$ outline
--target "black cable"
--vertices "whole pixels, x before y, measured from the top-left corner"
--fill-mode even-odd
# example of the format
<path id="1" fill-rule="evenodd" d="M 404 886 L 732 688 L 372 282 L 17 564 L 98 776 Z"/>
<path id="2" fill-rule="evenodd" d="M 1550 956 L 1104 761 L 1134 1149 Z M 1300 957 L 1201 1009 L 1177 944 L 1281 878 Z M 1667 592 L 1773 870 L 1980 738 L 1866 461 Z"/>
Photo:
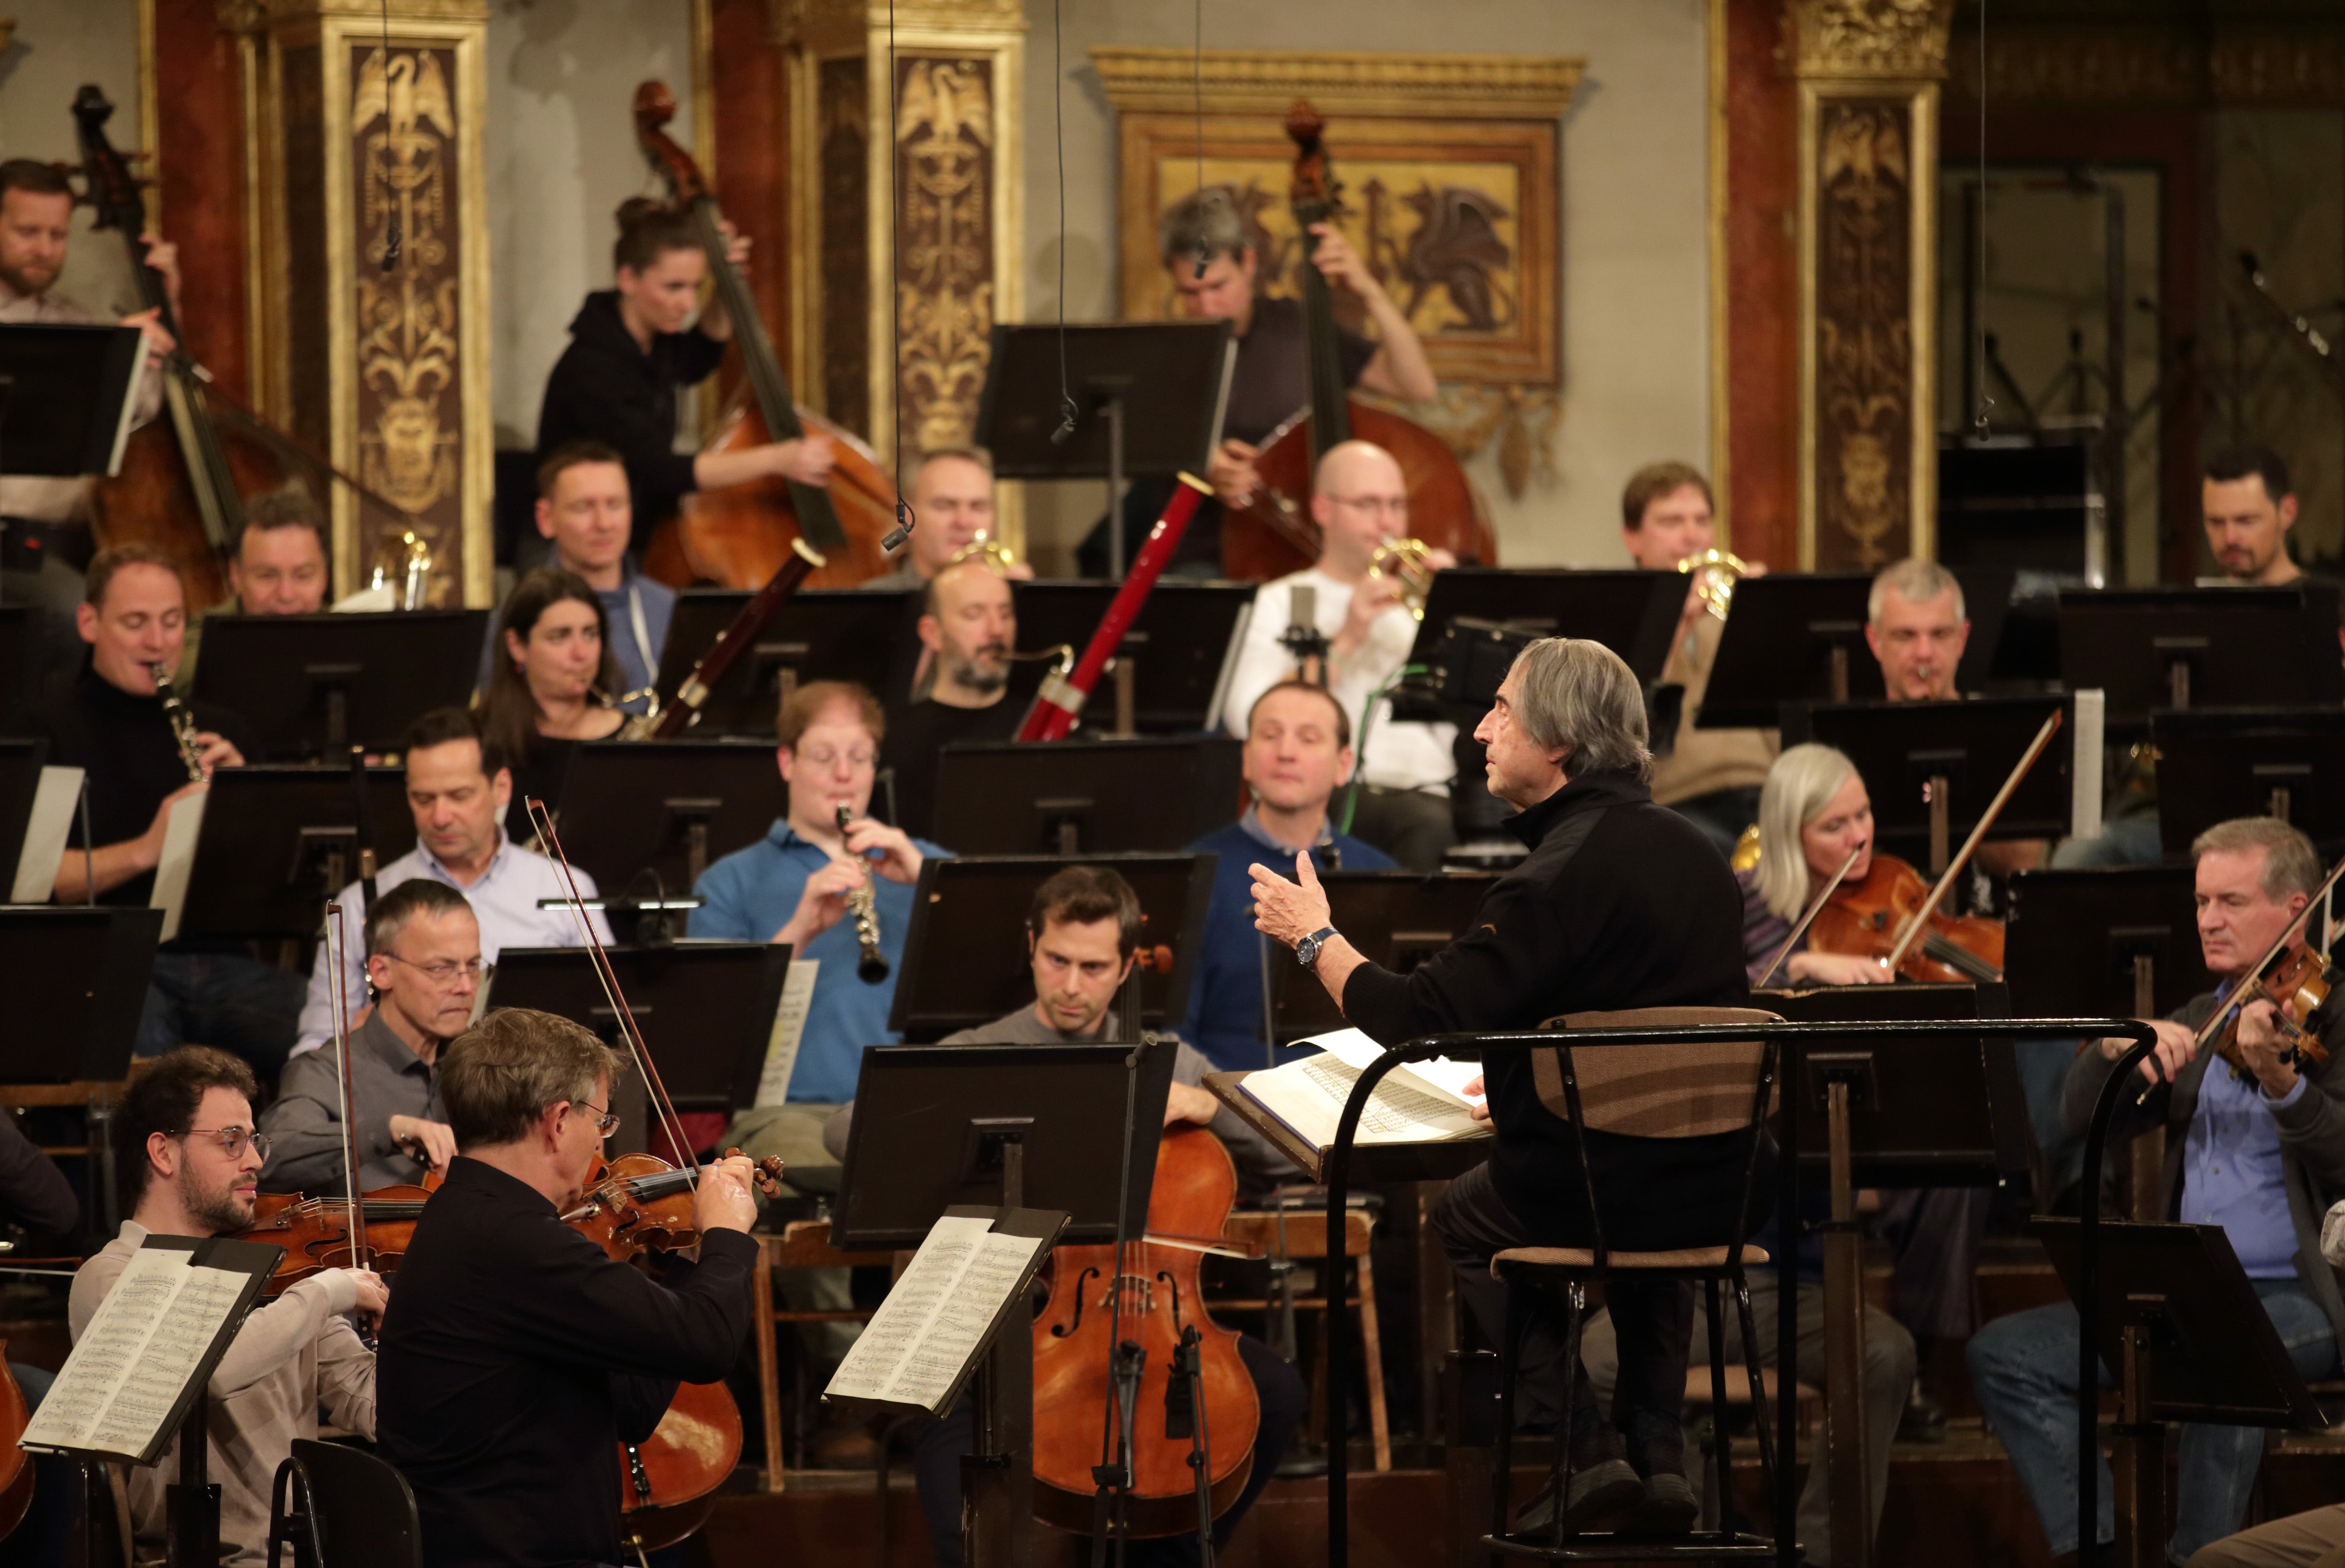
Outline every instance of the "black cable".
<path id="1" fill-rule="evenodd" d="M 1198 235 L 1194 262 L 1194 279 L 1202 282 L 1209 267 L 1211 255 L 1202 221 L 1207 202 L 1203 160 L 1203 135 L 1202 86 L 1203 0 L 1193 0 L 1193 99 L 1194 109 L 1195 185 L 1198 201 Z"/>
<path id="2" fill-rule="evenodd" d="M 1974 305 L 1974 325 L 1978 337 L 1976 349 L 1982 369 L 1978 383 L 1978 401 L 1974 413 L 1974 422 L 1979 438 L 1991 434 L 1991 413 L 1995 405 L 1988 388 L 1990 377 L 1985 373 L 1987 336 L 1982 298 L 1986 285 L 1987 154 L 1987 105 L 1986 0 L 1979 0 L 1979 56 L 1977 156 L 1978 193 L 1977 234 L 1978 264 L 1975 287 L 1982 299 Z"/>
<path id="3" fill-rule="evenodd" d="M 900 264 L 899 228 L 902 153 L 898 121 L 901 90 L 898 76 L 895 0 L 888 0 L 888 56 L 891 173 L 890 183 L 890 285 L 889 289 L 891 369 L 896 383 L 891 390 L 893 482 L 896 492 L 896 529 L 886 542 L 888 549 L 907 541 L 918 520 L 904 494 L 902 477 L 903 443 L 901 307 L 898 296 Z"/>
<path id="4" fill-rule="evenodd" d="M 1059 217 L 1057 307 L 1058 345 L 1062 420 L 1051 437 L 1053 445 L 1062 445 L 1075 433 L 1080 410 L 1071 394 L 1067 365 L 1065 258 L 1066 255 L 1066 190 L 1064 167 L 1062 43 L 1061 25 L 1061 0 L 1053 0 L 1053 89 Z"/>
<path id="5" fill-rule="evenodd" d="M 390 199 L 390 190 L 386 185 L 387 211 L 384 251 L 380 270 L 386 274 L 395 270 L 401 255 L 403 243 L 397 201 Z M 391 64 L 391 38 L 389 24 L 388 0 L 381 0 L 381 49 L 386 112 L 386 158 L 388 162 L 390 126 L 388 123 L 389 77 Z"/>

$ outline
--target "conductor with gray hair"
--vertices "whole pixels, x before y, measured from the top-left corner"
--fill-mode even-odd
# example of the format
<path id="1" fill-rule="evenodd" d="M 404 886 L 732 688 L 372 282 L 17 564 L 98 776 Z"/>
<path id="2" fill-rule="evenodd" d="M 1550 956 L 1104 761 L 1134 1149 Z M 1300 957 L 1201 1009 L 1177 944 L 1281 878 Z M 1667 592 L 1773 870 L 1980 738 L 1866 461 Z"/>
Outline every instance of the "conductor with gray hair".
<path id="1" fill-rule="evenodd" d="M 1466 935 L 1404 976 L 1371 963 L 1332 927 L 1326 897 L 1306 856 L 1296 858 L 1294 881 L 1266 865 L 1252 866 L 1258 927 L 1294 949 L 1356 1027 L 1386 1045 L 1435 1033 L 1524 1031 L 1562 1014 L 1670 1006 L 1741 1006 L 1747 1002 L 1739 890 L 1722 855 L 1696 825 L 1653 801 L 1642 688 L 1621 659 L 1595 642 L 1550 637 L 1529 644 L 1516 660 L 1478 727 L 1490 793 L 1516 809 L 1506 826 L 1529 848 L 1528 858 L 1489 887 Z M 1562 1387 L 1563 1318 L 1550 1302 L 1533 1300 L 1519 1356 L 1522 1419 L 1568 1431 L 1575 1472 L 1563 1507 L 1570 1526 L 1683 1531 L 1694 1516 L 1679 1427 L 1692 1299 L 1677 1282 L 1608 1281 L 1620 1355 L 1616 1394 L 1608 1418 L 1582 1369 L 1570 1388 Z M 1488 1272 L 1492 1255 L 1511 1246 L 1589 1246 L 1592 1223 L 1570 1128 L 1540 1103 L 1529 1054 L 1505 1052 L 1487 1062 L 1487 1116 L 1497 1134 L 1490 1163 L 1453 1182 L 1435 1217 L 1467 1300 L 1494 1341 L 1506 1330 L 1506 1290 Z M 1589 1133 L 1593 1176 L 1610 1247 L 1660 1249 L 1711 1243 L 1730 1224 L 1750 1146 L 1741 1132 L 1670 1141 Z M 1543 1528 L 1558 1501 L 1543 1492 L 1517 1521 L 1522 1529 Z"/>

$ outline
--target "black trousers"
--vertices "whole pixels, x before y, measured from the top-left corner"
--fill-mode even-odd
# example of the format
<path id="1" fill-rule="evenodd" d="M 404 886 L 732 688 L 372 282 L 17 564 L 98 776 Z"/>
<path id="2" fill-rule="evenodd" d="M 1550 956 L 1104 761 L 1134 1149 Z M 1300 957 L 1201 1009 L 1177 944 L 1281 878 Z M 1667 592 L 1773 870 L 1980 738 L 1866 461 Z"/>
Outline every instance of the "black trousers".
<path id="1" fill-rule="evenodd" d="M 1223 1546 L 1278 1466 L 1305 1411 L 1306 1391 L 1299 1374 L 1259 1340 L 1241 1334 L 1237 1349 L 1257 1392 L 1259 1417 L 1251 1475 L 1231 1507 L 1216 1520 L 1213 1533 L 1217 1551 Z M 973 1410 L 967 1397 L 921 1431 L 915 1443 L 914 1464 L 917 1490 L 938 1568 L 961 1568 L 961 1457 L 973 1452 Z M 1131 1542 L 1126 1561 L 1133 1568 L 1181 1568 L 1201 1561 L 1194 1535 L 1183 1535 Z M 1146 1422 L 1156 1413 L 1142 1409 L 1138 1419 Z"/>
<path id="2" fill-rule="evenodd" d="M 1610 1423 L 1637 1445 L 1677 1442 L 1694 1306 L 1693 1288 L 1680 1280 L 1642 1280 L 1622 1275 L 1606 1282 L 1605 1294 L 1617 1334 L 1619 1370 Z M 1508 1288 L 1489 1273 L 1490 1258 L 1509 1248 L 1538 1244 L 1499 1197 L 1487 1164 L 1451 1182 L 1433 1220 L 1458 1275 L 1458 1294 L 1467 1301 L 1488 1343 L 1499 1344 L 1506 1331 Z M 1562 1432 L 1566 1410 L 1574 1412 L 1572 1432 L 1584 1440 L 1600 1413 L 1583 1365 L 1568 1394 L 1562 1378 L 1567 1325 L 1562 1307 L 1543 1291 L 1526 1293 L 1524 1331 L 1517 1351 L 1517 1424 Z M 1615 1247 L 1636 1248 L 1636 1237 L 1610 1237 Z"/>

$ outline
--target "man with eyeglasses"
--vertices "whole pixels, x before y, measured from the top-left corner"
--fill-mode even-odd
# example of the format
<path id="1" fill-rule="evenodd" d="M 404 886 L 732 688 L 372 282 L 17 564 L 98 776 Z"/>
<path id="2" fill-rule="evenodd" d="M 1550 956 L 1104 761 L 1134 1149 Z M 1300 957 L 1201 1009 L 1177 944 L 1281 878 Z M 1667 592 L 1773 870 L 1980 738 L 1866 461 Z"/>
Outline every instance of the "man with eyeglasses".
<path id="1" fill-rule="evenodd" d="M 298 1282 L 246 1317 L 209 1383 L 208 1472 L 218 1489 L 222 1561 L 228 1568 L 259 1568 L 266 1561 L 272 1480 L 295 1439 L 317 1440 L 321 1421 L 371 1440 L 375 1431 L 376 1361 L 354 1331 L 348 1314 L 379 1317 L 388 1302 L 384 1282 L 371 1271 L 330 1269 Z M 255 1077 L 239 1059 L 218 1049 L 188 1046 L 162 1055 L 129 1083 L 115 1116 L 115 1150 L 124 1190 L 135 1206 L 117 1236 L 77 1270 L 69 1294 L 69 1328 L 77 1340 L 148 1235 L 203 1238 L 236 1234 L 249 1227 L 269 1138 L 254 1131 Z M 178 1474 L 177 1439 L 157 1464 L 126 1471 L 137 1563 L 161 1562 L 166 1548 L 166 1482 Z"/>
<path id="2" fill-rule="evenodd" d="M 1362 783 L 1350 823 L 1336 825 L 1416 870 L 1438 870 L 1445 852 L 1456 840 L 1449 790 L 1456 769 L 1454 723 L 1395 721 L 1385 692 L 1407 659 L 1417 624 L 1400 602 L 1400 585 L 1391 574 L 1370 574 L 1377 549 L 1408 534 L 1407 491 L 1400 468 L 1388 453 L 1368 442 L 1354 440 L 1337 444 L 1322 457 L 1315 480 L 1312 513 L 1323 534 L 1322 556 L 1315 566 L 1266 584 L 1259 591 L 1221 712 L 1222 727 L 1244 738 L 1254 702 L 1272 686 L 1300 675 L 1325 686 L 1345 709 L 1354 733 L 1362 736 L 1358 773 Z M 1328 642 L 1323 669 L 1301 663 L 1286 643 L 1290 626 L 1313 628 Z M 1431 561 L 1438 569 L 1456 564 L 1447 551 L 1435 551 Z"/>
<path id="3" fill-rule="evenodd" d="M 349 1034 L 352 1108 L 357 1120 L 360 1190 L 421 1183 L 428 1170 L 444 1174 L 455 1152 L 454 1137 L 440 1108 L 436 1067 L 445 1045 L 468 1027 L 482 978 L 481 928 L 462 894 L 436 881 L 413 878 L 378 899 L 365 921 L 366 973 L 376 1004 L 364 1024 Z M 340 1066 L 333 1050 L 309 1053 L 289 1062 L 261 1125 L 277 1145 L 261 1178 L 268 1190 L 342 1193 L 346 1163 Z"/>
<path id="4" fill-rule="evenodd" d="M 797 965 L 816 965 L 806 1016 L 783 1101 L 760 1104 L 737 1117 L 726 1138 L 756 1157 L 782 1157 L 791 1186 L 809 1194 L 836 1192 L 841 1167 L 821 1146 L 821 1123 L 855 1093 L 863 1047 L 895 1041 L 888 1020 L 919 871 L 926 856 L 948 853 L 868 814 L 886 721 L 876 699 L 859 684 L 825 681 L 797 687 L 779 709 L 777 765 L 787 792 L 787 813 L 763 839 L 712 864 L 694 889 L 706 902 L 689 916 L 691 937 L 787 944 Z M 848 912 L 848 896 L 868 880 L 874 891 L 881 951 L 890 966 L 889 977 L 874 985 L 858 978 L 859 938 Z M 836 812 L 843 805 L 851 818 L 841 835 Z"/>

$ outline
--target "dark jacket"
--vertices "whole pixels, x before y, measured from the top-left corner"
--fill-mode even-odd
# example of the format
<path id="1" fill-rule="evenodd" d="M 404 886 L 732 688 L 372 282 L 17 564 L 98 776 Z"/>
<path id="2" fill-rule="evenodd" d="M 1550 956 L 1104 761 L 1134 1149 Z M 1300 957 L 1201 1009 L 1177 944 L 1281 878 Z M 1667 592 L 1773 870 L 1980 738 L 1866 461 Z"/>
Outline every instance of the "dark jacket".
<path id="1" fill-rule="evenodd" d="M 2330 1051 L 2329 1060 L 2319 1066 L 2299 1063 L 2310 1081 L 2295 1103 L 2270 1111 L 2279 1133 L 2287 1203 L 2298 1247 L 2294 1260 L 2299 1280 L 2325 1313 L 2345 1351 L 2345 1300 L 2337 1272 L 2322 1259 L 2320 1243 L 2323 1218 L 2331 1204 L 2345 1197 L 2345 1007 L 2330 1007 L 2319 1036 Z M 2173 1083 L 2157 1085 L 2144 1102 L 2137 1088 L 2121 1088 L 2106 1146 L 2112 1149 L 2141 1133 L 2163 1126 L 2168 1130 L 2161 1172 L 2159 1218 L 2171 1219 L 2179 1214 L 2188 1128 L 2197 1110 L 2202 1079 L 2219 1057 L 2210 1050 L 2192 1061 Z M 2071 1134 L 2083 1137 L 2111 1066 L 2095 1047 L 2077 1055 L 2065 1081 L 2062 1110 Z M 2196 1030 L 2214 1013 L 2215 996 L 2209 992 L 2194 998 L 2170 1017 Z"/>
<path id="2" fill-rule="evenodd" d="M 694 491 L 693 455 L 674 450 L 677 426 L 675 388 L 702 381 L 718 367 L 726 346 L 693 327 L 681 333 L 655 335 L 648 353 L 639 348 L 621 319 L 614 289 L 589 294 L 570 328 L 572 340 L 549 376 L 542 404 L 536 454 L 541 461 L 563 443 L 583 440 L 600 440 L 621 451 L 628 476 L 633 505 L 633 548 L 640 553 L 655 526 L 674 516 L 683 497 Z"/>
<path id="3" fill-rule="evenodd" d="M 1386 1045 L 1445 1031 L 1526 1031 L 1558 1015 L 1665 1006 L 1746 1006 L 1749 990 L 1741 956 L 1741 895 L 1724 858 L 1688 820 L 1652 802 L 1648 785 L 1623 773 L 1579 778 L 1507 824 L 1532 852 L 1516 870 L 1496 881 L 1477 909 L 1473 931 L 1403 976 L 1369 964 L 1353 972 L 1341 1000 L 1347 1019 Z M 1612 1245 L 1668 1247 L 1724 1187 L 1739 1188 L 1748 1145 L 1738 1133 L 1698 1139 L 1619 1138 L 1590 1133 L 1605 1219 Z M 1498 1193 L 1532 1237 L 1570 1245 L 1585 1225 L 1583 1188 L 1570 1128 L 1538 1101 L 1529 1054 L 1506 1050 L 1486 1059 L 1487 1087 L 1497 1138 L 1491 1169 Z"/>

